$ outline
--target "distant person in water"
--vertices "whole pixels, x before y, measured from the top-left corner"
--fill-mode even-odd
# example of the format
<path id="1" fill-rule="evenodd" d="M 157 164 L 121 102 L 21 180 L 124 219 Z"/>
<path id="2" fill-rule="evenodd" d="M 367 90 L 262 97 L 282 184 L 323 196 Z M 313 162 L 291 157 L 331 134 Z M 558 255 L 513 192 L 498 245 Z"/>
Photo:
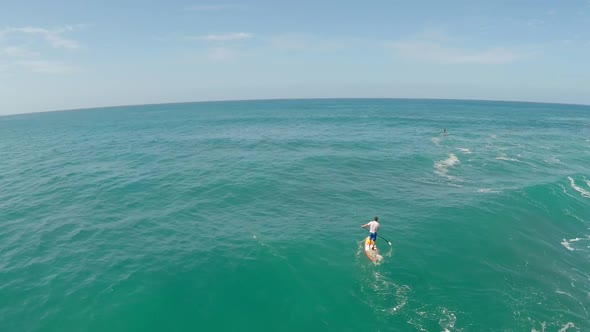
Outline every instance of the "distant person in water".
<path id="1" fill-rule="evenodd" d="M 444 128 L 442 134 L 444 136 L 448 135 L 448 133 L 446 129 L 447 128 Z"/>
<path id="2" fill-rule="evenodd" d="M 378 221 L 378 217 L 376 216 L 375 216 L 373 221 L 371 221 L 361 226 L 363 228 L 369 227 L 369 236 L 373 246 L 372 246 L 371 250 L 375 250 L 375 244 L 377 237 L 377 233 L 379 229 L 380 225 Z"/>

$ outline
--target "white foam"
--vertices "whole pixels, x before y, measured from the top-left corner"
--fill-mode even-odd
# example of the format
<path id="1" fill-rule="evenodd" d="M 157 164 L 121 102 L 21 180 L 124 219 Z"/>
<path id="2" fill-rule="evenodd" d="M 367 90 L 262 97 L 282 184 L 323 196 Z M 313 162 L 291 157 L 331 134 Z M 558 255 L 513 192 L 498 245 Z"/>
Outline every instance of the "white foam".
<path id="1" fill-rule="evenodd" d="M 558 332 L 563 332 L 567 331 L 570 327 L 575 328 L 575 327 L 574 323 L 570 322 L 568 322 L 568 323 L 558 330 Z"/>
<path id="2" fill-rule="evenodd" d="M 566 239 L 563 239 L 563 241 L 561 243 L 564 247 L 570 251 L 574 251 L 575 250 Z"/>
<path id="3" fill-rule="evenodd" d="M 426 305 L 421 307 L 414 311 L 415 316 L 407 320 L 407 323 L 413 326 L 416 330 L 421 331 L 433 331 L 433 329 L 427 329 L 422 325 L 426 323 L 430 324 L 429 321 L 438 320 L 439 325 L 441 329 L 436 329 L 445 332 L 449 332 L 454 330 L 457 319 L 456 315 L 448 309 L 441 307 L 434 307 L 430 305 Z"/>
<path id="4" fill-rule="evenodd" d="M 435 173 L 439 175 L 447 177 L 451 179 L 453 178 L 452 176 L 448 176 L 447 174 L 448 168 L 449 168 L 460 163 L 460 161 L 453 153 L 449 154 L 447 159 L 441 160 L 438 161 L 434 163 Z"/>
<path id="5" fill-rule="evenodd" d="M 395 297 L 400 301 L 397 305 L 392 308 L 386 309 L 384 310 L 387 312 L 391 315 L 395 314 L 404 307 L 407 303 L 408 296 L 407 295 L 408 292 L 411 291 L 410 287 L 406 285 L 402 285 L 398 287 L 396 287 Z"/>
<path id="6" fill-rule="evenodd" d="M 433 137 L 431 140 L 434 144 L 438 146 L 440 142 L 440 138 L 436 137 Z"/>
<path id="7" fill-rule="evenodd" d="M 567 240 L 568 239 L 564 239 L 561 243 L 565 248 L 571 251 L 580 250 L 585 250 L 583 249 L 579 249 L 584 247 L 585 243 L 590 240 L 590 235 L 589 235 L 584 238 L 578 237 Z M 578 241 L 582 241 L 582 243 L 580 244 L 576 244 L 576 247 L 572 246 L 573 243 L 580 242 Z"/>
<path id="8" fill-rule="evenodd" d="M 563 185 L 559 184 L 560 187 L 562 188 L 563 192 L 565 195 L 570 197 L 574 199 L 578 199 L 577 198 L 570 194 Z"/>
<path id="9" fill-rule="evenodd" d="M 465 148 L 458 148 L 458 151 L 459 149 L 462 153 L 466 154 L 470 154 L 473 153 L 469 150 L 471 149 Z"/>
<path id="10" fill-rule="evenodd" d="M 534 326 L 531 330 L 531 332 L 545 332 L 546 326 L 546 322 L 542 322 L 541 325 L 541 329 L 540 331 L 535 329 Z"/>
<path id="11" fill-rule="evenodd" d="M 566 292 L 559 290 L 557 290 L 553 291 L 557 294 L 565 295 L 569 297 L 574 298 L 572 295 Z"/>
<path id="12" fill-rule="evenodd" d="M 568 179 L 570 183 L 571 188 L 580 193 L 583 197 L 590 198 L 590 192 L 589 192 L 582 188 L 576 185 L 573 179 L 574 178 L 572 178 L 568 176 Z M 589 185 L 590 187 L 590 184 Z"/>
<path id="13" fill-rule="evenodd" d="M 510 161 L 517 162 L 521 162 L 521 161 L 515 158 L 510 158 L 505 155 L 507 154 L 500 153 L 500 155 L 494 159 L 499 160 Z"/>
<path id="14" fill-rule="evenodd" d="M 443 327 L 445 332 L 450 332 L 449 328 L 450 329 L 453 329 L 455 325 L 456 321 L 456 317 L 454 313 L 453 313 L 449 310 L 445 308 L 441 308 L 441 313 L 445 316 L 439 319 L 439 324 Z"/>
<path id="15" fill-rule="evenodd" d="M 497 190 L 493 190 L 489 188 L 480 188 L 482 189 L 478 189 L 477 192 L 482 193 L 499 193 L 501 192 Z"/>
<path id="16" fill-rule="evenodd" d="M 543 161 L 549 164 L 557 164 L 561 163 L 561 160 L 553 156 L 552 156 L 548 158 Z"/>

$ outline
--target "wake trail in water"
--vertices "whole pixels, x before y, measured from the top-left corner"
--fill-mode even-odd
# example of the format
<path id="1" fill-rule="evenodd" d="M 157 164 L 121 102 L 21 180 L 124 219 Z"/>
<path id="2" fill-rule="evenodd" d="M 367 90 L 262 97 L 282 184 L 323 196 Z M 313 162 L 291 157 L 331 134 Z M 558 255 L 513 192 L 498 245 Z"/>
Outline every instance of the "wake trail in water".
<path id="1" fill-rule="evenodd" d="M 371 271 L 367 277 L 361 284 L 361 291 L 365 296 L 367 302 L 374 311 L 379 312 L 388 316 L 399 314 L 407 304 L 411 290 L 410 286 L 406 285 L 399 285 L 379 271 Z"/>
<path id="2" fill-rule="evenodd" d="M 259 244 L 261 248 L 263 248 L 268 251 L 271 255 L 277 258 L 284 259 L 282 260 L 288 261 L 287 257 L 284 256 L 279 253 L 278 250 L 277 250 L 271 246 L 268 245 L 260 239 L 256 235 L 252 235 L 252 238 Z"/>
<path id="3" fill-rule="evenodd" d="M 412 289 L 407 285 L 399 285 L 378 270 L 379 266 L 383 261 L 382 259 L 379 263 L 369 264 L 361 264 L 362 270 L 368 272 L 361 284 L 361 292 L 365 295 L 367 303 L 376 311 L 390 315 L 397 314 L 406 304 L 408 300 L 408 295 Z M 358 243 L 358 249 L 356 255 L 357 261 L 365 261 L 364 254 L 364 240 Z M 391 248 L 383 255 L 386 257 L 391 257 L 393 249 L 388 245 Z"/>
<path id="4" fill-rule="evenodd" d="M 428 327 L 432 326 L 432 324 L 438 324 L 441 331 L 454 331 L 457 319 L 456 314 L 449 309 L 439 305 L 420 303 L 412 299 L 411 295 L 413 291 L 409 285 L 405 284 L 399 284 L 392 278 L 380 271 L 379 264 L 363 264 L 363 270 L 368 272 L 361 284 L 361 291 L 365 297 L 365 301 L 373 310 L 386 316 L 399 316 L 406 320 L 407 324 L 420 331 L 429 331 Z M 363 260 L 364 242 L 358 242 L 358 250 L 356 256 L 358 260 Z M 390 258 L 393 249 L 390 245 L 391 249 L 384 255 Z"/>

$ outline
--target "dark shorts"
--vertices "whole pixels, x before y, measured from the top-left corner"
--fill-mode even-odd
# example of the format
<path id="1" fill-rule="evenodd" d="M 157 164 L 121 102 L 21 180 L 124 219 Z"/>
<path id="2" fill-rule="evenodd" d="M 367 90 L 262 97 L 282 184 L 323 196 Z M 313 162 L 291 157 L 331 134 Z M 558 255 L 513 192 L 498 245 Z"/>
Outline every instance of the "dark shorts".
<path id="1" fill-rule="evenodd" d="M 377 235 L 377 233 L 371 233 L 369 234 L 370 240 L 375 241 L 376 241 Z"/>

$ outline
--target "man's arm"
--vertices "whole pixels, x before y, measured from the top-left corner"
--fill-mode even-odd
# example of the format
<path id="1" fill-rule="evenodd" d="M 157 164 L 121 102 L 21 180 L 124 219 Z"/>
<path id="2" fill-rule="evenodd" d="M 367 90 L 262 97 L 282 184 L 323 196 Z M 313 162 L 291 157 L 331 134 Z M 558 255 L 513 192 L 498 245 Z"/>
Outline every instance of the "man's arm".
<path id="1" fill-rule="evenodd" d="M 361 228 L 365 228 L 369 226 L 368 222 L 367 224 L 362 225 Z"/>

